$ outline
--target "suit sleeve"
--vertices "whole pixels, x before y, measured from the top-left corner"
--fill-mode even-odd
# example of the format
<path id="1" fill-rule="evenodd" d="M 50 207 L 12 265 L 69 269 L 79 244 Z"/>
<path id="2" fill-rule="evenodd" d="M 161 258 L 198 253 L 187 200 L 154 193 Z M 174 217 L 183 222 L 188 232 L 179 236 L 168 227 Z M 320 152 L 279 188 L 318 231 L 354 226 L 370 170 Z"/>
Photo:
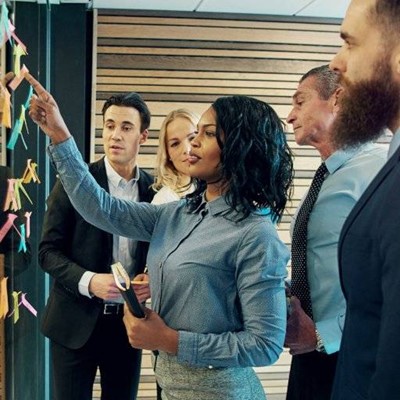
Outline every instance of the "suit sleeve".
<path id="1" fill-rule="evenodd" d="M 385 223 L 382 223 L 381 240 L 379 246 L 379 250 L 383 264 L 380 266 L 376 265 L 376 268 L 381 268 L 381 273 L 382 279 L 380 288 L 382 297 L 378 346 L 376 356 L 375 369 L 370 386 L 370 392 L 368 398 L 372 400 L 391 399 L 395 398 L 400 392 L 400 373 L 399 366 L 400 350 L 398 344 L 400 328 L 400 244 L 398 239 L 400 223 L 400 213 L 397 206 L 400 200 L 400 195 L 396 194 L 392 199 L 391 210 L 386 209 L 386 218 Z"/>
<path id="2" fill-rule="evenodd" d="M 73 234 L 76 223 L 76 214 L 60 182 L 58 179 L 47 201 L 48 207 L 44 219 L 42 237 L 39 247 L 39 263 L 42 269 L 59 282 L 68 292 L 72 293 L 76 296 L 80 296 L 78 288 L 78 283 L 86 269 L 79 265 L 71 259 L 71 245 L 73 241 Z"/>

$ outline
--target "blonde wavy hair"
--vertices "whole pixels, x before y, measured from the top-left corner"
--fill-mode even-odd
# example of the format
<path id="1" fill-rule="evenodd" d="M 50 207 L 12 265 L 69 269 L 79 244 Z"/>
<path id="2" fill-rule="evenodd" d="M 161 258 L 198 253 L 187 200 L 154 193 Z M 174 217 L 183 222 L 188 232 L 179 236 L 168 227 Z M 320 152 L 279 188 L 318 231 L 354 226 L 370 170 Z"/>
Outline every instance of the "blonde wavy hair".
<path id="1" fill-rule="evenodd" d="M 155 191 L 160 190 L 163 186 L 167 186 L 177 193 L 186 191 L 185 190 L 191 185 L 186 183 L 185 176 L 178 171 L 177 171 L 169 157 L 167 148 L 166 137 L 168 125 L 177 118 L 183 118 L 188 120 L 196 127 L 199 120 L 199 116 L 186 109 L 182 108 L 171 111 L 165 118 L 160 129 L 159 140 L 159 146 L 157 152 L 155 174 L 155 181 L 152 187 Z"/>

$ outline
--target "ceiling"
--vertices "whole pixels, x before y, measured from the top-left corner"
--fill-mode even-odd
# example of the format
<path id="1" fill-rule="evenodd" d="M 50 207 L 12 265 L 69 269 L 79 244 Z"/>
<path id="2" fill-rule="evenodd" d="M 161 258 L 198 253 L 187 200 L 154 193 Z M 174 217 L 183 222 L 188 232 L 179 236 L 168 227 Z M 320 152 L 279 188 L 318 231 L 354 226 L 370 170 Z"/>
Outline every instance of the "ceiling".
<path id="1" fill-rule="evenodd" d="M 92 8 L 98 8 L 140 10 L 154 10 L 177 11 L 202 12 L 235 13 L 292 16 L 334 18 L 343 18 L 350 0 L 248 0 L 244 1 L 232 0 L 16 0 L 19 1 L 28 1 L 43 4 L 49 3 L 53 4 L 68 3 L 88 3 Z"/>

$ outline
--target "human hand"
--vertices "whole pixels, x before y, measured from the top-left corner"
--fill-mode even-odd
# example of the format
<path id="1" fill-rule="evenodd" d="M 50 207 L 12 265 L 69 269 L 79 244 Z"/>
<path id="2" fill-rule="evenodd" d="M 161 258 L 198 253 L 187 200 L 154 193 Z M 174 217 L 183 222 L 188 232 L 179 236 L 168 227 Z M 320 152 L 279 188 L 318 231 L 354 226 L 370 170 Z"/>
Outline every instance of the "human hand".
<path id="1" fill-rule="evenodd" d="M 287 328 L 284 346 L 290 348 L 289 353 L 292 355 L 304 354 L 315 350 L 317 345 L 317 339 L 315 331 L 315 325 L 313 321 L 304 311 L 301 306 L 300 301 L 296 296 L 291 296 L 290 304 L 291 310 L 287 323 Z"/>
<path id="2" fill-rule="evenodd" d="M 150 289 L 149 284 L 149 278 L 148 274 L 139 274 L 135 276 L 132 282 L 132 285 L 137 298 L 140 303 L 144 302 L 151 297 Z"/>
<path id="3" fill-rule="evenodd" d="M 68 139 L 71 135 L 62 117 L 57 104 L 51 94 L 45 90 L 41 84 L 28 73 L 25 76 L 26 79 L 32 86 L 37 95 L 33 95 L 30 102 L 29 114 L 32 119 L 43 131 L 49 137 L 54 144 L 60 143 Z"/>
<path id="4" fill-rule="evenodd" d="M 157 313 L 145 307 L 146 318 L 135 318 L 130 312 L 126 304 L 124 305 L 124 316 L 123 320 L 129 341 L 132 347 L 140 349 L 155 350 L 159 350 L 167 352 L 174 355 L 177 353 L 179 336 L 178 331 L 175 330 L 168 327 Z"/>
<path id="5" fill-rule="evenodd" d="M 89 292 L 95 296 L 104 300 L 114 300 L 119 299 L 121 295 L 119 290 L 116 285 L 114 278 L 112 274 L 99 273 L 94 275 L 90 281 L 89 286 Z"/>
<path id="6" fill-rule="evenodd" d="M 291 282 L 285 281 L 285 293 L 286 297 L 290 298 L 292 296 L 291 292 L 291 288 L 290 283 Z"/>

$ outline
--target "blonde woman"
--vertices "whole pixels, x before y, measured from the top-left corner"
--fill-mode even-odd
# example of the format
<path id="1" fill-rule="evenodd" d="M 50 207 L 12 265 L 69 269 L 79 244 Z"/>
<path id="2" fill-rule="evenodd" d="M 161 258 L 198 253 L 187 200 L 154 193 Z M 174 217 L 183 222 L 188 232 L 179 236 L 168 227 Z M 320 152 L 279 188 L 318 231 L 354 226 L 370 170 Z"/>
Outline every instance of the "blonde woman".
<path id="1" fill-rule="evenodd" d="M 195 133 L 199 117 L 190 111 L 185 109 L 178 109 L 170 112 L 165 118 L 160 129 L 159 146 L 157 156 L 156 180 L 152 188 L 157 192 L 152 201 L 153 204 L 160 204 L 178 200 L 193 191 L 194 187 L 188 174 L 189 165 L 188 160 L 188 152 L 190 148 L 190 143 Z"/>
<path id="2" fill-rule="evenodd" d="M 194 135 L 197 128 L 199 117 L 187 109 L 180 108 L 172 111 L 166 116 L 161 126 L 160 130 L 155 172 L 156 178 L 152 187 L 156 192 L 151 203 L 156 204 L 161 204 L 179 200 L 186 195 L 194 191 L 194 185 L 192 185 L 192 180 L 188 174 L 189 164 L 187 159 L 190 146 L 190 142 Z M 146 282 L 146 284 L 135 286 L 135 292 L 139 300 L 143 302 L 150 298 L 149 280 L 147 274 L 139 274 L 134 280 Z M 157 384 L 157 399 L 162 399 L 161 387 Z"/>

